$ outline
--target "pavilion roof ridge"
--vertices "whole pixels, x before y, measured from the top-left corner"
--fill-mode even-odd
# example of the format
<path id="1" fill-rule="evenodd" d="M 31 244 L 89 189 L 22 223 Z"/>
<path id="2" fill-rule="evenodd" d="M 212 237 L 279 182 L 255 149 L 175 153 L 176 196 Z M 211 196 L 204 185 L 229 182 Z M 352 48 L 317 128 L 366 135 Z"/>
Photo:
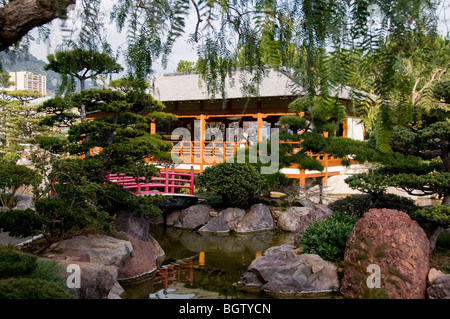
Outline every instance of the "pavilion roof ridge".
<path id="1" fill-rule="evenodd" d="M 207 87 L 199 72 L 192 71 L 188 72 L 168 73 L 155 75 L 149 78 L 150 92 L 155 98 L 164 102 L 222 99 L 222 96 L 213 96 L 207 91 Z M 295 82 L 290 74 L 288 69 L 280 69 L 280 70 L 265 66 L 263 69 L 264 74 L 258 87 L 258 94 L 253 97 L 299 96 L 298 92 L 302 92 L 303 88 Z M 253 75 L 250 67 L 241 67 L 234 69 L 232 78 L 227 75 L 225 85 L 226 99 L 233 99 L 250 97 L 242 91 L 242 78 Z M 333 90 L 333 94 L 337 94 L 339 98 L 347 100 L 351 99 L 352 93 L 358 93 L 362 95 L 370 94 L 344 85 Z"/>

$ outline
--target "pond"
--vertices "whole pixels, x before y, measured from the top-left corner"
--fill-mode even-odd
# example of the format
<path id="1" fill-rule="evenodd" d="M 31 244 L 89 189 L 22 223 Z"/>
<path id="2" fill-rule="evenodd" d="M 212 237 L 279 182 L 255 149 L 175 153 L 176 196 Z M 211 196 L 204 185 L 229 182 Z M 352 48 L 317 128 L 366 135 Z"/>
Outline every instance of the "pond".
<path id="1" fill-rule="evenodd" d="M 150 234 L 158 241 L 165 252 L 165 259 L 159 267 L 157 271 L 137 282 L 130 284 L 123 284 L 125 291 L 123 298 L 130 299 L 223 299 L 267 298 L 263 295 L 246 293 L 233 288 L 233 283 L 237 282 L 253 260 L 264 252 L 267 248 L 285 244 L 292 244 L 294 240 L 294 234 L 276 230 L 260 233 L 244 235 L 204 235 L 195 231 L 185 230 L 157 225 L 150 227 Z"/>

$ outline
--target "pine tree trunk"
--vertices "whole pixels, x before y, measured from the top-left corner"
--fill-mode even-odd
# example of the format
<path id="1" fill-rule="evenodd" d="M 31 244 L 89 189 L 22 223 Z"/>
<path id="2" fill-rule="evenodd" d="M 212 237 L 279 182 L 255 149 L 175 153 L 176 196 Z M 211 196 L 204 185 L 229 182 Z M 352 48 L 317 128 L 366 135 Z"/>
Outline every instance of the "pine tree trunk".
<path id="1" fill-rule="evenodd" d="M 430 254 L 434 251 L 436 244 L 437 239 L 439 235 L 443 232 L 444 228 L 438 224 L 434 222 L 430 221 L 422 221 L 424 222 L 420 222 L 420 225 L 424 230 L 430 243 Z"/>
<path id="2" fill-rule="evenodd" d="M 441 205 L 450 205 L 450 194 L 445 194 L 443 199 Z"/>
<path id="3" fill-rule="evenodd" d="M 86 122 L 86 106 L 83 104 L 81 104 L 80 114 L 81 120 L 81 122 Z M 80 79 L 80 83 L 81 91 L 84 91 L 85 89 L 85 79 Z"/>

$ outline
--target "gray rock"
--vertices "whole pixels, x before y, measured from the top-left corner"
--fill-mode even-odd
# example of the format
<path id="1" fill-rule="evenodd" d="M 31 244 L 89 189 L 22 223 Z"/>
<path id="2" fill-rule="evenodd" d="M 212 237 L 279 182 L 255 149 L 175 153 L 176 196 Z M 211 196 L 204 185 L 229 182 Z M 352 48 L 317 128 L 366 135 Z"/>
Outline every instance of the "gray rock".
<path id="1" fill-rule="evenodd" d="M 245 215 L 246 214 L 245 210 L 238 208 L 228 208 L 224 210 L 222 210 L 219 214 L 219 218 L 222 218 L 227 224 L 230 229 L 230 230 L 234 230 Z"/>
<path id="2" fill-rule="evenodd" d="M 330 217 L 333 215 L 333 211 L 326 205 L 318 204 L 314 206 L 314 208 L 318 217 L 318 218 L 325 219 Z"/>
<path id="3" fill-rule="evenodd" d="M 178 221 L 173 226 L 178 228 L 193 229 L 197 229 L 201 227 L 207 223 L 211 219 L 210 212 L 215 210 L 211 206 L 203 204 L 199 204 L 190 207 L 182 211 L 179 217 Z"/>
<path id="4" fill-rule="evenodd" d="M 7 212 L 11 210 L 7 207 L 5 206 L 1 206 L 3 207 L 0 207 L 0 212 Z"/>
<path id="5" fill-rule="evenodd" d="M 174 226 L 175 223 L 177 223 L 181 214 L 181 212 L 180 210 L 176 210 L 174 211 L 170 211 L 166 216 L 166 226 Z"/>
<path id="6" fill-rule="evenodd" d="M 312 210 L 307 211 L 307 214 L 300 214 L 296 227 L 295 231 L 296 235 L 295 238 L 298 239 L 305 230 L 310 223 L 317 221 L 327 219 L 333 215 L 333 211 L 325 205 L 315 205 Z M 305 212 L 307 208 L 303 208 Z"/>
<path id="7" fill-rule="evenodd" d="M 80 288 L 70 288 L 69 290 L 72 294 L 80 299 L 107 299 L 110 292 L 117 282 L 117 267 L 113 266 L 107 266 L 96 263 L 86 262 L 75 262 L 80 267 L 81 273 L 81 277 Z M 58 261 L 61 265 L 66 266 L 73 263 L 73 261 Z M 67 274 L 68 277 L 71 274 Z"/>
<path id="8" fill-rule="evenodd" d="M 257 204 L 252 206 L 249 212 L 243 217 L 241 222 L 240 222 L 235 230 L 236 233 L 250 233 L 254 232 L 270 230 L 275 228 L 273 217 L 268 207 L 262 204 Z"/>
<path id="9" fill-rule="evenodd" d="M 33 202 L 30 196 L 23 194 L 18 196 L 19 198 L 19 199 L 16 205 L 13 209 L 14 210 L 24 210 L 28 209 L 35 210 L 35 207 Z"/>
<path id="10" fill-rule="evenodd" d="M 198 230 L 199 232 L 204 233 L 213 233 L 218 234 L 229 233 L 230 230 L 227 224 L 223 219 L 216 217 L 214 217 L 205 225 Z"/>
<path id="11" fill-rule="evenodd" d="M 427 294 L 429 299 L 450 299 L 450 275 L 445 275 L 437 278 L 431 286 L 427 288 Z"/>
<path id="12" fill-rule="evenodd" d="M 266 256 L 268 256 L 273 255 L 278 253 L 288 251 L 286 252 L 291 252 L 296 249 L 296 247 L 292 245 L 282 245 L 280 246 L 274 246 L 269 248 L 265 251 L 263 255 Z"/>
<path id="13" fill-rule="evenodd" d="M 299 207 L 295 206 L 289 208 L 280 215 L 278 219 L 278 227 L 283 230 L 288 231 L 295 232 L 299 226 L 299 223 L 306 224 L 306 221 L 309 221 L 311 219 L 310 215 L 314 212 L 314 208 L 304 207 Z"/>
<path id="14" fill-rule="evenodd" d="M 150 223 L 148 219 L 144 217 L 140 217 L 136 216 L 133 212 L 123 211 L 117 214 L 115 221 L 115 226 L 118 231 L 121 231 L 129 234 L 144 241 L 148 239 Z"/>
<path id="15" fill-rule="evenodd" d="M 126 233 L 124 234 L 134 247 L 130 257 L 128 258 L 120 265 L 118 273 L 118 280 L 125 280 L 134 279 L 150 273 L 156 270 L 156 269 L 164 259 L 164 252 L 158 242 L 149 235 L 149 240 L 143 241 L 130 234 Z"/>
<path id="16" fill-rule="evenodd" d="M 337 271 L 337 267 L 333 264 L 324 260 L 317 255 L 307 254 L 297 255 L 288 251 L 282 251 L 277 253 L 263 256 L 255 259 L 248 268 L 247 272 L 242 275 L 237 285 L 245 288 L 247 285 L 256 286 L 259 284 L 262 291 L 271 294 L 295 295 L 308 293 L 309 294 L 321 293 L 338 291 L 339 287 L 339 281 Z"/>
<path id="17" fill-rule="evenodd" d="M 303 200 L 299 200 L 299 202 L 303 207 L 314 208 L 315 204 L 312 200 L 308 199 L 301 199 Z"/>
<path id="18" fill-rule="evenodd" d="M 89 257 L 90 263 L 96 263 L 107 266 L 114 266 L 119 267 L 130 255 L 133 249 L 131 242 L 103 235 L 91 235 L 87 236 L 79 236 L 54 244 L 50 247 L 51 257 L 58 259 L 57 254 L 68 256 L 72 254 L 76 255 L 82 253 L 86 253 Z"/>
<path id="19" fill-rule="evenodd" d="M 153 217 L 148 217 L 149 223 L 152 225 L 160 225 L 165 223 L 164 217 L 161 213 L 161 215 L 159 215 L 155 217 L 151 216 Z"/>
<path id="20" fill-rule="evenodd" d="M 125 292 L 123 288 L 120 284 L 119 282 L 116 282 L 111 289 L 107 297 L 107 299 L 121 299 L 121 297 L 120 296 Z"/>

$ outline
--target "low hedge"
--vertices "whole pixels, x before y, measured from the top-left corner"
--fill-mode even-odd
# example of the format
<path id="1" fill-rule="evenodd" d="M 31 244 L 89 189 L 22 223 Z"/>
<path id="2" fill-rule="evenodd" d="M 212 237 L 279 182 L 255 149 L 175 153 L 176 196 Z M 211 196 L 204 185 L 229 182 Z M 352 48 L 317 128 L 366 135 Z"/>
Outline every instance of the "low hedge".
<path id="1" fill-rule="evenodd" d="M 5 278 L 23 276 L 31 274 L 37 267 L 37 257 L 33 255 L 29 254 L 22 253 L 11 249 L 4 248 L 0 248 L 0 280 Z"/>
<path id="2" fill-rule="evenodd" d="M 0 280 L 0 299 L 70 299 L 71 297 L 70 293 L 58 284 L 40 279 L 24 278 L 9 278 L 7 279 Z"/>

